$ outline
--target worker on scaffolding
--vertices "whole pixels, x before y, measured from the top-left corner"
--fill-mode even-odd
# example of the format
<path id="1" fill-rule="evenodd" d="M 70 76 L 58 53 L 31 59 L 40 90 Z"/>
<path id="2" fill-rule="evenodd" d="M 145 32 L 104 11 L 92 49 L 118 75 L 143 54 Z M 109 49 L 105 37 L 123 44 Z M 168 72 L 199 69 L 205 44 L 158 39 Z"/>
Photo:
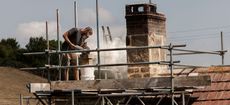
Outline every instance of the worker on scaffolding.
<path id="1" fill-rule="evenodd" d="M 93 31 L 91 27 L 86 27 L 84 28 L 73 28 L 69 30 L 63 34 L 64 42 L 62 45 L 62 50 L 66 51 L 71 50 L 80 50 L 89 49 L 86 42 L 85 41 L 87 38 L 93 34 Z M 79 54 L 73 53 L 68 53 L 64 54 L 64 57 L 67 58 L 67 65 L 75 65 L 77 66 L 78 64 L 77 59 L 78 61 Z M 73 76 L 75 80 L 79 80 L 79 72 L 76 66 L 74 69 L 73 67 Z M 69 80 L 69 68 L 67 68 L 64 72 L 64 78 L 65 80 Z M 89 52 L 83 52 L 81 55 L 89 54 Z"/>

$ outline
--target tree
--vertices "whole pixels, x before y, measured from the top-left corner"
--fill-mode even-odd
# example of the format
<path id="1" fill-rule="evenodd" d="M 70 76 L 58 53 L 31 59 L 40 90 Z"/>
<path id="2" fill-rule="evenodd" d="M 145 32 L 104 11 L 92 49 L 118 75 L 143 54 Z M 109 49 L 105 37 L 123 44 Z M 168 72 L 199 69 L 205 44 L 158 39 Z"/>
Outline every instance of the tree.
<path id="1" fill-rule="evenodd" d="M 26 46 L 27 53 L 28 52 L 44 52 L 46 48 L 46 42 L 44 38 L 42 37 L 32 37 L 29 39 L 29 43 Z M 27 63 L 31 66 L 39 67 L 40 66 L 44 66 L 46 63 L 46 56 L 44 55 L 30 55 L 26 57 L 28 62 Z"/>
<path id="2" fill-rule="evenodd" d="M 9 39 L 2 39 L 0 43 L 0 44 L 4 45 L 8 47 L 10 47 L 15 50 L 17 50 L 21 47 L 20 46 L 16 40 L 17 39 L 11 38 L 7 38 Z"/>
<path id="3" fill-rule="evenodd" d="M 0 49 L 1 57 L 3 58 L 12 59 L 16 59 L 16 55 L 15 54 L 19 48 L 20 47 L 17 41 L 15 40 L 17 39 L 9 38 L 7 39 L 2 39 L 0 42 Z"/>
<path id="4" fill-rule="evenodd" d="M 33 52 L 44 51 L 46 48 L 46 42 L 44 38 L 42 37 L 30 37 L 29 42 L 26 46 L 27 51 L 29 52 Z"/>
<path id="5" fill-rule="evenodd" d="M 57 50 L 58 46 L 57 45 L 57 40 L 50 40 L 49 43 L 50 46 L 50 50 Z M 58 54 L 52 54 L 51 57 L 51 64 L 58 65 Z"/>
<path id="6" fill-rule="evenodd" d="M 3 66 L 18 67 L 23 67 L 26 65 L 22 63 L 24 62 L 21 62 L 21 59 L 17 59 L 22 57 L 19 55 L 23 55 L 21 54 L 19 54 L 20 47 L 17 41 L 15 41 L 17 40 L 13 38 L 10 38 L 6 39 L 2 39 L 0 42 L 0 65 Z"/>
<path id="7" fill-rule="evenodd" d="M 0 58 L 5 58 L 9 56 L 8 54 L 10 53 L 6 53 L 8 52 L 4 49 L 7 49 L 6 46 L 5 46 L 1 44 L 0 45 Z"/>
<path id="8" fill-rule="evenodd" d="M 47 45 L 45 44 L 47 44 L 46 40 L 42 37 L 31 37 L 28 44 L 27 43 L 26 48 L 27 52 L 43 52 L 47 49 Z M 48 56 L 44 54 L 42 55 L 30 55 L 26 56 L 26 60 L 28 65 L 32 67 L 44 67 L 47 62 L 47 58 Z M 50 55 L 51 61 L 51 65 L 57 65 L 58 63 L 58 54 L 52 54 Z M 51 50 L 56 50 L 57 48 L 57 41 L 55 40 L 51 40 L 49 41 L 50 49 Z M 54 81 L 55 80 L 58 74 L 58 71 L 52 70 L 51 73 L 51 77 Z M 39 71 L 37 72 L 33 71 L 33 73 L 41 76 L 45 76 L 45 77 L 47 76 L 47 72 L 42 71 L 44 72 Z"/>
<path id="9" fill-rule="evenodd" d="M 47 49 L 46 40 L 42 37 L 31 37 L 28 44 L 27 43 L 26 48 L 27 52 L 43 52 Z M 36 66 L 34 67 L 43 66 L 46 64 L 47 64 L 47 56 L 45 55 L 29 55 L 31 56 L 27 57 L 29 62 L 27 63 L 31 63 L 30 66 Z M 57 48 L 57 41 L 55 40 L 50 40 L 49 43 L 50 46 L 50 50 L 56 50 Z M 54 64 L 58 64 L 58 54 L 51 54 L 51 63 Z"/>

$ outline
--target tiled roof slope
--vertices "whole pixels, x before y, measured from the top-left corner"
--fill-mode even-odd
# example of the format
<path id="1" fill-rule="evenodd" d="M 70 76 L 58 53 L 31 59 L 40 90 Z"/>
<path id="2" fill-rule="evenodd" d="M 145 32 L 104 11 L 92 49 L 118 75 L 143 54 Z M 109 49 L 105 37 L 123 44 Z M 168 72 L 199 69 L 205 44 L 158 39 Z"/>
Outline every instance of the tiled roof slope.
<path id="1" fill-rule="evenodd" d="M 211 86 L 208 86 L 203 89 L 194 90 L 192 97 L 198 97 L 192 105 L 230 105 L 230 66 L 214 66 L 205 69 L 203 68 L 197 69 L 194 71 L 192 72 L 198 72 L 199 74 L 210 75 L 211 79 Z"/>

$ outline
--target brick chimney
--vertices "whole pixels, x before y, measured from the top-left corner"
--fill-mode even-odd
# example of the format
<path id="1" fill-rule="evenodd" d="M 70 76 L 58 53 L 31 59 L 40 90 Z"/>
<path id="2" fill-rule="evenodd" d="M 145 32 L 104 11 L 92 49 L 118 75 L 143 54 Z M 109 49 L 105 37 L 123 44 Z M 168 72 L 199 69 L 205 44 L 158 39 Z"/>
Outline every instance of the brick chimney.
<path id="1" fill-rule="evenodd" d="M 126 18 L 127 32 L 126 43 L 127 47 L 134 46 L 147 46 L 164 45 L 166 41 L 166 28 L 165 23 L 166 19 L 164 14 L 157 13 L 156 9 L 157 9 L 156 5 L 154 4 L 134 4 L 132 5 L 126 5 Z M 137 49 L 135 50 L 127 50 L 127 61 L 128 63 L 141 62 L 146 62 L 165 61 L 166 59 L 166 54 L 165 50 L 159 49 Z M 152 65 L 142 65 L 128 66 L 128 78 L 136 78 L 151 77 L 158 76 L 158 74 L 162 71 L 167 69 L 167 66 L 154 64 L 150 64 Z"/>

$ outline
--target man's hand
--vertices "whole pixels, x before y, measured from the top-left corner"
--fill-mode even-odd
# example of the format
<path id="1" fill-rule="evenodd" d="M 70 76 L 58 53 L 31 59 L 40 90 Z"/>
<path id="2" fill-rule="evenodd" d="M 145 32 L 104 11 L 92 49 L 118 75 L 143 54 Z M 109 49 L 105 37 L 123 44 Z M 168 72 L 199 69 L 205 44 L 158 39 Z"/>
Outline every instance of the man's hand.
<path id="1" fill-rule="evenodd" d="M 81 47 L 85 48 L 84 47 L 85 45 L 86 47 L 87 43 L 88 42 L 83 42 L 81 45 Z"/>
<path id="2" fill-rule="evenodd" d="M 71 49 L 74 49 L 83 50 L 83 47 L 76 45 L 72 44 L 70 45 Z"/>

